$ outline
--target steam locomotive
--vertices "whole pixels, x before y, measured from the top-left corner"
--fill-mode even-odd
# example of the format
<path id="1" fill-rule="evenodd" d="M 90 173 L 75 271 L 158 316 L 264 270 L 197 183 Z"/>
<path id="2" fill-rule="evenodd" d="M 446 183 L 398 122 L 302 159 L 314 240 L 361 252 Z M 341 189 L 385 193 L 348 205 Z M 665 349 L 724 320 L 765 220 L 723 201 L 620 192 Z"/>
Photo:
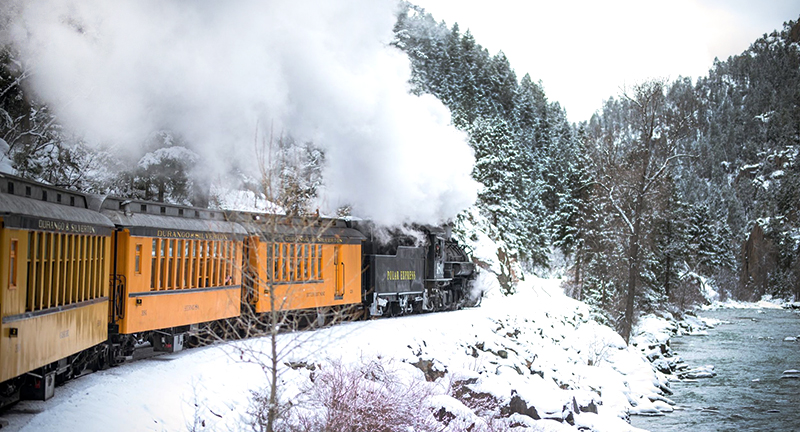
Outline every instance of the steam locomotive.
<path id="1" fill-rule="evenodd" d="M 147 340 L 156 351 L 177 351 L 202 326 L 276 312 L 304 315 L 349 309 L 361 316 L 391 316 L 476 306 L 481 296 L 472 292 L 476 269 L 467 253 L 452 237 L 448 227 L 416 226 L 404 232 L 383 230 L 368 222 L 328 218 L 303 218 L 243 212 L 229 212 L 114 197 L 101 198 L 55 187 L 0 173 L 0 408 L 21 398 L 47 399 L 53 396 L 55 384 L 94 369 L 107 367 L 129 358 Z"/>

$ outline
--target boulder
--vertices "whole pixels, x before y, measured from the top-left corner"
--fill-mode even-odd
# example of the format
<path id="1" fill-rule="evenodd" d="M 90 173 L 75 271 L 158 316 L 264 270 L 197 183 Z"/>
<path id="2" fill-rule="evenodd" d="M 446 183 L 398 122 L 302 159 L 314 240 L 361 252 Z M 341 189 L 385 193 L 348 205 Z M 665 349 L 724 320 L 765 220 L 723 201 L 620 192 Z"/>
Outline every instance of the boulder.
<path id="1" fill-rule="evenodd" d="M 527 402 L 522 399 L 519 395 L 515 394 L 512 397 L 508 407 L 510 412 L 511 413 L 515 413 L 525 415 L 534 419 L 535 420 L 540 420 L 541 418 L 538 412 L 534 406 L 528 407 Z"/>

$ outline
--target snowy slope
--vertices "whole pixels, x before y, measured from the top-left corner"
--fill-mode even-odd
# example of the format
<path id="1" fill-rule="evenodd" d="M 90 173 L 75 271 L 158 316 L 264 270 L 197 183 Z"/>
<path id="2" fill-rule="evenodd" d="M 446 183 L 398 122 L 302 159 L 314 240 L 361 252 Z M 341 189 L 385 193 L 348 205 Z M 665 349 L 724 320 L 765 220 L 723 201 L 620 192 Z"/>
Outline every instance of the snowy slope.
<path id="1" fill-rule="evenodd" d="M 599 431 L 636 430 L 624 422 L 632 403 L 641 405 L 656 393 L 658 379 L 647 359 L 634 348 L 627 348 L 621 338 L 610 329 L 590 321 L 587 307 L 561 294 L 557 280 L 536 280 L 523 283 L 514 297 L 490 296 L 481 307 L 459 311 L 352 323 L 321 330 L 280 336 L 285 365 L 281 373 L 282 401 L 303 407 L 314 376 L 341 365 L 358 368 L 378 364 L 406 385 L 423 386 L 430 412 L 448 413 L 448 431 L 466 430 L 473 422 L 479 431 L 489 420 L 516 426 L 511 430 L 577 430 L 580 426 Z M 261 391 L 268 381 L 259 364 L 267 362 L 268 339 L 256 339 L 201 348 L 143 360 L 92 374 L 57 388 L 55 398 L 45 402 L 22 402 L 4 416 L 13 430 L 133 430 L 243 430 L 252 391 Z M 496 281 L 484 273 L 481 283 L 489 290 Z M 477 407 L 475 397 L 492 401 L 492 407 Z M 433 381 L 426 381 L 423 372 L 411 363 L 421 364 Z M 530 415 L 511 414 L 515 409 Z"/>

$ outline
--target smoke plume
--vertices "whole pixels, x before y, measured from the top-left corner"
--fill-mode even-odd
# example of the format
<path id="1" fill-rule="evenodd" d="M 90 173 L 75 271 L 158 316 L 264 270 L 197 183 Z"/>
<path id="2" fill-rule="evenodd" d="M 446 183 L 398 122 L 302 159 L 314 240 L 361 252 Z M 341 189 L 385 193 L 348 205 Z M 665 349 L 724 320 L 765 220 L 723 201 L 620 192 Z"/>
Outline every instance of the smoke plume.
<path id="1" fill-rule="evenodd" d="M 450 125 L 450 113 L 433 97 L 408 94 L 409 62 L 404 54 L 389 46 L 397 5 L 393 0 L 305 1 L 242 0 L 237 2 L 157 0 L 14 0 L 6 5 L 2 22 L 10 22 L 0 42 L 13 44 L 25 66 L 33 72 L 28 81 L 37 96 L 47 102 L 67 128 L 93 142 L 113 145 L 119 152 L 135 154 L 152 131 L 170 130 L 180 135 L 205 162 L 198 167 L 210 176 L 223 173 L 232 165 L 254 167 L 256 136 L 287 132 L 301 140 L 312 140 L 326 152 L 324 204 L 330 209 L 342 204 L 352 204 L 355 214 L 388 224 L 410 221 L 433 223 L 448 219 L 474 201 L 477 187 L 470 175 L 474 158 L 464 135 Z"/>

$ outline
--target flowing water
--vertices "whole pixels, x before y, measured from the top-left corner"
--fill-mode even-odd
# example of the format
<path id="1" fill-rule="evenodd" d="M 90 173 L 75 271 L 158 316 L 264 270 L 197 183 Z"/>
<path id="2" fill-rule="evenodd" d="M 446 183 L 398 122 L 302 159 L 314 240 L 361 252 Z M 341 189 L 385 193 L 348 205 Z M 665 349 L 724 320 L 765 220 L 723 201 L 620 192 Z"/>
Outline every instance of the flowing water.
<path id="1" fill-rule="evenodd" d="M 780 378 L 785 370 L 800 370 L 800 341 L 784 341 L 786 337 L 800 337 L 800 314 L 788 310 L 772 309 L 723 309 L 700 312 L 699 316 L 719 319 L 726 322 L 708 330 L 708 335 L 675 337 L 671 339 L 671 348 L 692 367 L 714 365 L 717 377 L 690 382 L 674 382 L 670 385 L 675 394 L 670 397 L 681 409 L 660 417 L 648 417 L 632 416 L 632 425 L 655 432 L 682 431 L 700 432 L 735 431 L 800 431 L 800 379 Z"/>

